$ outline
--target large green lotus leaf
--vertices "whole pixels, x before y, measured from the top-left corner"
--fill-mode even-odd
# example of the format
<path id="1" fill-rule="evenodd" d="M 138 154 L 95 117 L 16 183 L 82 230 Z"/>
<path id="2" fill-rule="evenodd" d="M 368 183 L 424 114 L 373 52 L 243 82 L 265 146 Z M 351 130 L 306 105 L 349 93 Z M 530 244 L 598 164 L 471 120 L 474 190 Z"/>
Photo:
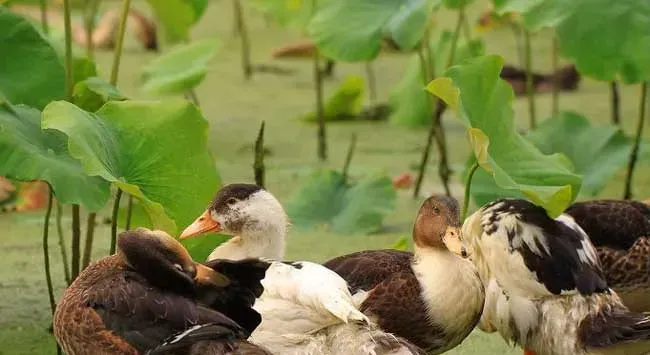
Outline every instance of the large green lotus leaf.
<path id="1" fill-rule="evenodd" d="M 316 172 L 303 184 L 286 205 L 287 212 L 293 224 L 299 228 L 304 228 L 322 225 L 328 226 L 337 233 L 349 234 L 374 232 L 380 228 L 384 216 L 392 210 L 395 202 L 395 193 L 389 178 L 380 176 L 367 178 L 351 186 L 347 185 L 342 174 L 332 170 L 325 169 Z"/>
<path id="2" fill-rule="evenodd" d="M 430 0 L 331 0 L 320 8 L 308 26 L 308 32 L 324 55 L 330 58 L 345 61 L 366 61 L 374 59 L 379 53 L 385 33 L 395 35 L 393 38 L 400 48 L 409 48 L 419 41 L 426 25 L 426 16 L 411 16 L 424 8 L 431 10 Z"/>
<path id="3" fill-rule="evenodd" d="M 13 106 L 4 101 L 0 105 L 0 171 L 0 176 L 23 181 L 42 180 L 50 184 L 58 200 L 66 204 L 80 204 L 92 211 L 97 211 L 105 205 L 109 197 L 109 184 L 99 178 L 87 176 L 83 171 L 81 164 L 69 155 L 66 145 L 66 136 L 58 131 L 46 130 L 41 130 L 41 111 L 25 106 Z"/>
<path id="4" fill-rule="evenodd" d="M 64 87 L 65 73 L 64 68 L 54 49 L 50 44 L 29 21 L 17 14 L 10 12 L 7 8 L 0 6 L 0 96 L 15 104 L 22 104 L 41 109 L 49 102 L 53 100 L 61 99 L 65 96 Z"/>
<path id="5" fill-rule="evenodd" d="M 165 35 L 170 42 L 175 43 L 185 41 L 189 39 L 189 30 L 198 20 L 204 11 L 205 7 L 200 0 L 147 0 L 152 10 L 158 21 L 163 27 Z"/>
<path id="6" fill-rule="evenodd" d="M 622 0 L 614 2 L 607 0 L 495 0 L 496 8 L 500 11 L 518 11 L 523 13 L 523 25 L 532 30 L 544 27 L 554 27 L 560 44 L 560 51 L 563 56 L 573 60 L 581 73 L 600 80 L 611 81 L 620 76 L 627 83 L 635 83 L 650 79 L 650 1 Z"/>
<path id="7" fill-rule="evenodd" d="M 206 39 L 184 45 L 180 45 L 176 47 L 169 52 L 155 59 L 143 69 L 141 78 L 143 84 L 142 89 L 146 92 L 156 94 L 183 94 L 196 87 L 202 82 L 206 75 L 208 63 L 215 54 L 219 46 L 219 41 L 211 39 Z"/>
<path id="8" fill-rule="evenodd" d="M 625 136 L 618 126 L 608 125 L 592 126 L 584 116 L 571 112 L 564 112 L 545 121 L 526 137 L 531 141 L 545 154 L 562 153 L 569 157 L 575 167 L 577 172 L 583 175 L 583 182 L 580 193 L 590 196 L 597 196 L 609 180 L 627 164 L 632 142 L 630 138 Z"/>
<path id="9" fill-rule="evenodd" d="M 68 102 L 56 101 L 47 106 L 43 113 L 43 127 L 56 129 L 68 135 L 68 146 L 71 155 L 80 160 L 86 173 L 92 176 L 100 176 L 140 200 L 154 227 L 173 233 L 192 222 L 195 217 L 202 212 L 211 199 L 219 184 L 219 178 L 213 161 L 207 149 L 207 123 L 195 106 L 185 100 L 141 101 L 109 101 L 96 113 L 89 113 Z"/>
<path id="10" fill-rule="evenodd" d="M 113 85 L 98 77 L 91 77 L 76 84 L 73 91 L 73 102 L 78 106 L 86 111 L 95 112 L 108 101 L 122 101 L 128 99 L 118 91 Z"/>
<path id="11" fill-rule="evenodd" d="M 358 76 L 348 76 L 327 100 L 324 105 L 324 119 L 327 121 L 337 121 L 350 120 L 356 118 L 362 110 L 364 95 L 364 90 L 365 84 L 363 79 Z M 311 112 L 303 118 L 308 121 L 315 121 L 316 117 L 315 113 Z"/>
<path id="12" fill-rule="evenodd" d="M 446 73 L 444 78 L 439 78 L 431 82 L 428 89 L 458 111 L 459 118 L 467 126 L 470 142 L 481 167 L 490 173 L 497 185 L 504 189 L 517 190 L 524 194 L 533 202 L 545 208 L 550 216 L 558 216 L 576 197 L 581 187 L 581 177 L 573 172 L 570 161 L 562 154 L 545 155 L 531 143 L 516 132 L 511 105 L 514 95 L 511 87 L 499 77 L 503 64 L 503 58 L 496 56 L 484 56 L 468 60 L 465 64 L 450 68 Z"/>
<path id="13" fill-rule="evenodd" d="M 432 98 L 424 89 L 420 60 L 417 54 L 413 54 L 409 62 L 405 73 L 391 93 L 390 101 L 393 109 L 389 119 L 394 124 L 407 127 L 418 127 L 430 125 L 433 110 Z M 445 70 L 445 66 L 449 56 L 449 51 L 453 34 L 448 31 L 444 31 L 436 42 L 432 41 L 430 45 L 431 53 L 434 63 L 434 76 Z M 484 45 L 481 39 L 476 39 L 469 42 L 459 41 L 454 58 L 454 64 L 462 63 L 470 58 L 484 54 Z"/>

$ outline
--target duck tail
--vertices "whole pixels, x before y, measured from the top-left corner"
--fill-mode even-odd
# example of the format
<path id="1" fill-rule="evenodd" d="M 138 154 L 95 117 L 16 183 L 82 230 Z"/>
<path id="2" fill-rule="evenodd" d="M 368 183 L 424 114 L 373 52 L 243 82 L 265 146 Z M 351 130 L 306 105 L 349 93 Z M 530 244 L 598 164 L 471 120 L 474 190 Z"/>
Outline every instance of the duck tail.
<path id="1" fill-rule="evenodd" d="M 619 344 L 634 343 L 646 341 L 650 340 L 650 316 L 630 311 L 620 303 L 613 305 L 606 305 L 597 313 L 587 317 L 581 322 L 579 335 L 582 343 L 586 348 L 603 348 Z"/>
<path id="2" fill-rule="evenodd" d="M 383 331 L 368 323 L 353 322 L 332 327 L 329 331 L 330 347 L 337 350 L 341 353 L 360 355 L 426 355 L 427 352 L 406 340 L 402 338 Z"/>

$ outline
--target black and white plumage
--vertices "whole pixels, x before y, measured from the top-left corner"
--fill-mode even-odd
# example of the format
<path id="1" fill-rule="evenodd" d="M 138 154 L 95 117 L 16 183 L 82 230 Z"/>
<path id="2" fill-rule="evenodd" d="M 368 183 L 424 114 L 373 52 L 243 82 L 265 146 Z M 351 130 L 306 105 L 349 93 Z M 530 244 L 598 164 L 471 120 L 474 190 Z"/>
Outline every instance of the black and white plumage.
<path id="1" fill-rule="evenodd" d="M 616 293 L 607 286 L 595 249 L 584 230 L 568 215 L 562 215 L 555 219 L 550 218 L 544 209 L 524 200 L 496 200 L 481 208 L 467 219 L 463 226 L 463 238 L 469 245 L 473 261 L 478 269 L 487 291 L 483 322 L 495 328 L 506 340 L 515 342 L 539 355 L 590 354 L 645 354 L 650 352 L 650 318 L 631 312 L 624 307 Z"/>

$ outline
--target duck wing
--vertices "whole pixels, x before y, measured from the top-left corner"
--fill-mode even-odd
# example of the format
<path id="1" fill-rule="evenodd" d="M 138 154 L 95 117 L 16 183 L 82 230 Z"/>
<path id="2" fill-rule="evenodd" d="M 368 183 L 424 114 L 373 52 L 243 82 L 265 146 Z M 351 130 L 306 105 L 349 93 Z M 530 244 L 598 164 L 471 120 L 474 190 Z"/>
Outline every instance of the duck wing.
<path id="1" fill-rule="evenodd" d="M 409 252 L 389 249 L 383 250 L 370 250 L 357 252 L 337 257 L 326 262 L 324 266 L 332 270 L 342 277 L 348 284 L 352 292 L 355 293 L 360 290 L 368 291 L 374 288 L 388 278 L 396 273 L 403 272 L 411 272 L 411 265 L 413 258 L 413 254 Z"/>
<path id="2" fill-rule="evenodd" d="M 402 271 L 393 274 L 385 279 L 370 290 L 361 305 L 361 311 L 375 320 L 381 329 L 406 339 L 420 348 L 430 350 L 446 346 L 441 340 L 444 330 L 436 326 L 430 318 L 427 307 L 422 298 L 422 289 L 413 272 Z"/>
<path id="3" fill-rule="evenodd" d="M 134 348 L 141 352 L 151 349 L 159 345 L 169 336 L 197 325 L 209 323 L 218 324 L 224 329 L 228 329 L 233 339 L 239 338 L 245 339 L 249 334 L 235 322 L 221 313 L 198 304 L 190 297 L 164 291 L 152 286 L 141 276 L 134 272 L 126 271 L 113 279 L 104 287 L 95 287 L 85 292 L 86 315 L 95 320 L 101 322 L 106 330 L 118 336 Z"/>
<path id="4" fill-rule="evenodd" d="M 229 278 L 231 282 L 227 287 L 210 287 L 206 285 L 198 286 L 199 302 L 208 306 L 212 309 L 216 310 L 230 318 L 250 333 L 261 323 L 261 315 L 252 308 L 256 300 L 264 291 L 261 280 L 265 278 L 266 272 L 270 265 L 269 262 L 251 258 L 236 261 L 221 259 L 210 260 L 204 264 Z"/>
<path id="5" fill-rule="evenodd" d="M 553 295 L 579 293 L 585 295 L 609 291 L 595 249 L 585 233 L 569 215 L 562 215 L 555 220 L 549 217 L 543 208 L 521 199 L 505 199 L 495 201 L 483 207 L 464 222 L 463 235 L 469 239 L 478 256 L 484 259 L 489 266 L 489 270 L 503 289 L 526 298 L 533 298 Z"/>
<path id="6" fill-rule="evenodd" d="M 564 212 L 573 218 L 589 236 L 595 247 L 607 247 L 624 250 L 630 248 L 638 238 L 650 236 L 650 206 L 640 202 L 617 200 L 599 200 L 574 203 Z"/>

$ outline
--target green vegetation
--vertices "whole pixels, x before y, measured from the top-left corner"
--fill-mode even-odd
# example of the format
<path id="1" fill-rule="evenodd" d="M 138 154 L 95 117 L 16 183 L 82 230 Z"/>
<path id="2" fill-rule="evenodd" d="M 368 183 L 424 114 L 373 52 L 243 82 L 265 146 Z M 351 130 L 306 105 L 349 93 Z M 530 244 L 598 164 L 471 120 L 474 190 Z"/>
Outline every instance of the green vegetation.
<path id="1" fill-rule="evenodd" d="M 137 2 L 131 5 L 157 16 L 163 54 L 145 53 L 127 35 L 122 42 L 125 19 L 121 17 L 115 53 L 96 50 L 92 56 L 96 63 L 82 57 L 72 46 L 68 25 L 65 45 L 59 37 L 47 37 L 28 20 L 0 5 L 0 52 L 12 54 L 0 58 L 0 175 L 17 180 L 43 180 L 50 185 L 57 203 L 64 204 L 62 238 L 70 248 L 71 260 L 62 260 L 54 221 L 45 221 L 55 300 L 65 287 L 64 263 L 75 273 L 83 267 L 82 254 L 91 255 L 93 260 L 108 254 L 115 235 L 124 225 L 157 227 L 176 234 L 206 207 L 220 183 L 261 180 L 285 204 L 294 224 L 289 238 L 287 258 L 320 261 L 348 252 L 371 248 L 410 248 L 402 237 L 410 233 L 412 219 L 423 195 L 449 192 L 462 201 L 466 180 L 473 181 L 470 192 L 475 206 L 498 196 L 526 196 L 555 215 L 576 198 L 622 197 L 627 176 L 634 177 L 631 191 L 636 199 L 650 197 L 649 155 L 643 138 L 643 105 L 636 86 L 620 85 L 620 126 L 610 126 L 610 81 L 620 77 L 625 85 L 650 80 L 647 19 L 631 22 L 625 44 L 610 36 L 627 23 L 612 19 L 602 0 L 578 0 L 570 7 L 551 1 L 494 1 L 497 12 L 520 10 L 530 46 L 530 63 L 535 71 L 549 72 L 559 57 L 575 60 L 584 77 L 578 91 L 559 96 L 533 93 L 530 69 L 528 76 L 529 100 L 517 99 L 499 75 L 503 63 L 517 63 L 520 50 L 507 27 L 479 36 L 470 29 L 487 2 L 459 0 L 394 2 L 361 0 L 295 1 L 290 9 L 261 0 L 236 2 L 241 40 L 232 37 L 233 20 L 229 2 L 172 0 Z M 0 215 L 0 228 L 5 231 L 0 272 L 0 354 L 55 353 L 54 340 L 47 332 L 51 317 L 43 269 L 42 211 Z M 363 80 L 369 60 L 373 63 L 377 102 L 391 102 L 394 110 L 389 121 L 360 121 L 363 105 L 373 104 L 363 96 Z M 270 51 L 304 35 L 312 37 L 317 45 L 315 61 L 272 61 Z M 476 332 L 462 345 L 448 354 L 522 353 L 506 345 L 499 336 Z M 421 192 L 414 200 L 411 191 L 393 190 L 390 178 L 405 172 L 420 174 Z M 195 258 L 202 259 L 224 236 L 214 235 L 185 242 Z M 259 72 L 246 81 L 257 62 L 292 70 L 285 76 Z M 319 55 L 339 61 L 332 80 L 322 77 Z M 622 1 L 623 14 L 650 13 L 633 0 Z M 102 1 L 101 8 L 130 8 L 128 1 Z M 622 171 L 635 163 L 628 160 L 639 145 L 636 173 Z M 388 35 L 400 51 L 380 51 Z M 583 18 L 608 25 L 579 27 Z M 264 120 L 262 146 L 253 144 Z M 100 222 L 97 227 L 86 228 L 82 220 Z M 537 117 L 535 130 L 527 131 L 532 116 Z M 81 225 L 88 236 L 82 249 Z M 602 38 L 595 41 L 577 40 L 580 36 Z M 438 157 L 429 160 L 429 150 L 434 149 Z M 558 39 L 559 50 L 554 52 L 553 39 Z M 552 111 L 556 102 L 561 112 Z"/>

